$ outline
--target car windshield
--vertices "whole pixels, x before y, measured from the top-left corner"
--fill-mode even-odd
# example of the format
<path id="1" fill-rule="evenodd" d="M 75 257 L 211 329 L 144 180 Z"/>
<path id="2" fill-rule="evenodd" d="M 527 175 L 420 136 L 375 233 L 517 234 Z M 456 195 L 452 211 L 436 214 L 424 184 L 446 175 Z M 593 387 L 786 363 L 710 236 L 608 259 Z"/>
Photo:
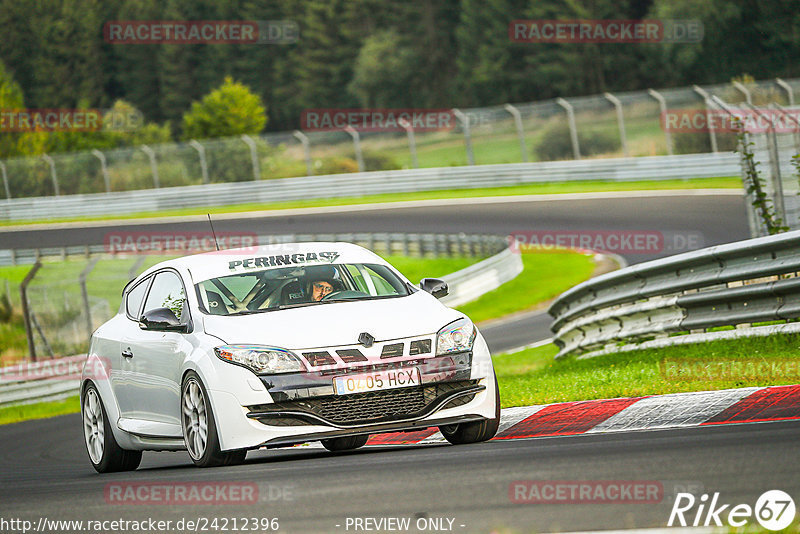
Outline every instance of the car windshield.
<path id="1" fill-rule="evenodd" d="M 409 295 L 409 286 L 389 268 L 379 264 L 359 263 L 258 270 L 235 274 L 209 279 L 195 285 L 202 312 L 214 315 L 240 315 L 344 301 L 380 299 Z"/>

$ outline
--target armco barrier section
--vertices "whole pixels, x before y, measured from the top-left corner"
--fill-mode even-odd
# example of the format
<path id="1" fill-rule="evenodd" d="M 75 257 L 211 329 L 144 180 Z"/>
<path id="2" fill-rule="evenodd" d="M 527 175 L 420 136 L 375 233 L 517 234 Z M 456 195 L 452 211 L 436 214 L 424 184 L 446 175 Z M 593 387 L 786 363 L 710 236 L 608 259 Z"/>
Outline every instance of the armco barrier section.
<path id="1" fill-rule="evenodd" d="M 121 192 L 11 199 L 0 202 L 0 221 L 17 221 L 90 216 L 124 215 L 140 212 L 158 212 L 185 208 L 275 202 L 317 198 L 339 198 L 392 193 L 511 186 L 525 184 L 590 181 L 594 180 L 620 182 L 642 180 L 689 179 L 740 175 L 738 155 L 720 153 L 628 158 L 620 158 L 436 168 L 369 172 L 176 187 Z"/>
<path id="2" fill-rule="evenodd" d="M 753 326 L 754 322 L 790 322 L 800 318 L 800 230 L 716 246 L 635 265 L 603 275 L 574 287 L 559 296 L 550 307 L 549 312 L 553 319 L 554 342 L 561 348 L 556 358 L 579 353 L 585 357 L 634 348 L 680 344 L 683 337 L 696 341 L 727 338 L 795 330 L 794 325 Z M 729 331 L 707 331 L 716 327 L 736 327 L 736 336 Z"/>

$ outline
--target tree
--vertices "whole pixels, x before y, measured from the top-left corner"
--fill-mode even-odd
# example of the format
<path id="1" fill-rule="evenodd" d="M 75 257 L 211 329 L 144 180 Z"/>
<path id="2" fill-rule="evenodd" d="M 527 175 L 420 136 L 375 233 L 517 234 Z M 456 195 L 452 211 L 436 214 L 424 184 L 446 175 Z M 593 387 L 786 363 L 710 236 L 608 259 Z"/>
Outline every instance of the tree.
<path id="1" fill-rule="evenodd" d="M 267 122 L 266 110 L 259 96 L 255 94 L 245 85 L 235 82 L 230 77 L 226 77 L 224 83 L 197 102 L 192 103 L 191 109 L 183 115 L 183 139 L 223 137 L 245 134 L 255 134 L 262 131 Z"/>
<path id="2" fill-rule="evenodd" d="M 410 78 L 418 58 L 394 29 L 378 31 L 366 39 L 355 62 L 353 78 L 348 86 L 348 90 L 359 100 L 361 105 L 369 107 L 390 107 L 413 106 L 414 95 L 409 90 Z"/>

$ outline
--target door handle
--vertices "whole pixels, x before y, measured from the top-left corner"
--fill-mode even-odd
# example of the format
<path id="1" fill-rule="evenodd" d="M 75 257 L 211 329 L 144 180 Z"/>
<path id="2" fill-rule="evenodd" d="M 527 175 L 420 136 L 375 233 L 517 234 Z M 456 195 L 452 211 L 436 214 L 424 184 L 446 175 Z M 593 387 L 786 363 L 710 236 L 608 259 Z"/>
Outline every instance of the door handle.
<path id="1" fill-rule="evenodd" d="M 121 352 L 121 355 L 126 358 L 131 358 L 133 357 L 133 353 L 129 347 Z"/>

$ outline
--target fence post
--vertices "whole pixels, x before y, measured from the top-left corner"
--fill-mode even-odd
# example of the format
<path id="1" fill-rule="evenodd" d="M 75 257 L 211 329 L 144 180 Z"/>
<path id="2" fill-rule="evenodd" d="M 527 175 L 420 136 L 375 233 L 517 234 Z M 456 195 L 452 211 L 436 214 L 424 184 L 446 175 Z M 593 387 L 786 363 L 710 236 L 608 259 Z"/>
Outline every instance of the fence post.
<path id="1" fill-rule="evenodd" d="M 140 148 L 148 157 L 150 161 L 152 175 L 154 184 L 154 188 L 159 188 L 160 186 L 157 164 L 155 153 L 148 145 L 142 145 Z"/>
<path id="2" fill-rule="evenodd" d="M 139 256 L 132 267 L 129 270 L 128 275 L 128 279 L 131 280 L 136 277 L 137 273 L 141 267 L 145 260 L 145 256 Z"/>
<path id="3" fill-rule="evenodd" d="M 652 89 L 648 89 L 648 94 L 652 97 L 659 103 L 660 113 L 660 121 L 666 121 L 666 114 L 667 110 L 665 98 L 658 92 L 651 88 Z M 673 145 L 671 133 L 664 122 L 663 126 L 666 142 L 668 155 L 673 155 Z"/>
<path id="4" fill-rule="evenodd" d="M 354 129 L 351 125 L 347 125 L 344 129 L 353 139 L 354 149 L 358 167 L 359 172 L 364 172 L 365 168 L 363 157 L 360 144 L 360 136 L 357 130 Z"/>
<path id="5" fill-rule="evenodd" d="M 51 177 L 53 185 L 54 191 L 54 196 L 60 196 L 59 185 L 55 165 L 53 159 L 47 154 L 42 154 L 41 158 L 47 162 L 50 168 Z"/>
<path id="6" fill-rule="evenodd" d="M 253 170 L 254 181 L 257 181 L 261 179 L 260 172 L 260 166 L 259 164 L 256 145 L 253 139 L 247 134 L 243 134 L 241 138 L 248 146 L 250 150 L 251 155 L 251 159 Z"/>
<path id="7" fill-rule="evenodd" d="M 522 162 L 527 162 L 527 151 L 525 142 L 524 131 L 521 115 L 517 108 L 510 104 L 506 103 L 503 108 L 510 113 L 514 120 L 519 140 L 522 160 Z"/>
<path id="8" fill-rule="evenodd" d="M 38 259 L 34 265 L 24 278 L 20 285 L 20 294 L 23 317 L 27 340 L 29 348 L 29 353 L 32 361 L 36 362 L 36 351 L 33 336 L 33 328 L 27 295 L 27 287 L 42 266 Z"/>
<path id="9" fill-rule="evenodd" d="M 87 286 L 87 278 L 90 272 L 93 270 L 100 258 L 96 257 L 89 261 L 87 265 L 79 275 L 79 280 L 84 308 L 86 315 L 87 338 L 90 338 L 93 330 L 92 326 L 91 311 Z"/>
<path id="10" fill-rule="evenodd" d="M 773 103 L 774 109 L 779 110 L 782 115 L 788 119 L 795 123 L 795 128 L 793 128 L 793 137 L 795 145 L 795 149 L 798 154 L 800 154 L 800 120 L 792 114 L 788 112 L 786 108 L 777 103 Z"/>
<path id="11" fill-rule="evenodd" d="M 745 85 L 738 81 L 733 81 L 732 84 L 734 87 L 744 94 L 746 101 L 749 105 L 753 105 L 751 94 L 749 90 Z"/>
<path id="12" fill-rule="evenodd" d="M 97 149 L 94 149 L 90 152 L 100 161 L 101 169 L 104 181 L 106 192 L 111 192 L 110 179 L 107 168 L 107 162 L 105 156 L 102 152 Z"/>
<path id="13" fill-rule="evenodd" d="M 789 107 L 794 106 L 794 97 L 792 87 L 786 82 L 780 78 L 776 78 L 776 83 L 783 89 L 787 92 L 788 97 Z"/>
<path id="14" fill-rule="evenodd" d="M 310 145 L 309 138 L 303 133 L 298 130 L 293 131 L 293 136 L 299 140 L 302 144 L 304 152 L 304 157 L 306 165 L 307 172 L 307 176 L 313 176 L 313 168 L 310 150 Z"/>
<path id="15" fill-rule="evenodd" d="M 748 106 L 753 112 L 757 114 L 769 124 L 767 134 L 766 132 L 767 148 L 770 160 L 770 174 L 773 184 L 773 188 L 776 198 L 774 202 L 776 211 L 785 224 L 786 220 L 785 204 L 783 192 L 783 187 L 780 169 L 779 152 L 777 142 L 777 137 L 774 126 L 773 117 L 768 116 L 755 106 L 748 104 Z"/>
<path id="16" fill-rule="evenodd" d="M 630 155 L 628 149 L 626 134 L 624 123 L 623 108 L 620 100 L 615 96 L 609 92 L 605 92 L 604 95 L 614 106 L 616 110 L 617 119 L 621 144 L 623 150 L 623 154 L 628 158 Z"/>
<path id="17" fill-rule="evenodd" d="M 567 114 L 574 159 L 579 160 L 581 159 L 577 129 L 573 106 L 568 101 L 563 98 L 557 98 L 556 103 L 566 110 Z"/>
<path id="18" fill-rule="evenodd" d="M 709 126 L 709 133 L 712 151 L 714 153 L 718 153 L 718 148 L 715 130 L 712 125 L 712 122 L 709 115 L 711 110 L 710 107 L 710 98 L 707 92 L 697 85 L 693 85 L 693 91 L 703 98 L 706 111 L 706 122 Z"/>
<path id="19" fill-rule="evenodd" d="M 205 150 L 204 146 L 200 144 L 197 140 L 191 139 L 188 144 L 198 152 L 199 161 L 201 169 L 201 173 L 202 179 L 204 184 L 208 184 L 209 180 L 207 164 Z"/>
<path id="20" fill-rule="evenodd" d="M 467 156 L 468 165 L 475 165 L 474 155 L 473 150 L 470 131 L 469 117 L 458 109 L 453 108 L 452 111 L 461 123 L 464 136 L 465 145 Z"/>
<path id="21" fill-rule="evenodd" d="M 406 130 L 408 139 L 409 147 L 410 152 L 412 160 L 412 167 L 416 169 L 419 167 L 418 162 L 415 139 L 413 128 L 409 121 L 401 119 L 397 122 Z"/>
<path id="22" fill-rule="evenodd" d="M 11 197 L 7 173 L 6 166 L 4 162 L 0 161 L 0 171 L 2 174 L 3 183 L 7 201 L 11 202 Z"/>

